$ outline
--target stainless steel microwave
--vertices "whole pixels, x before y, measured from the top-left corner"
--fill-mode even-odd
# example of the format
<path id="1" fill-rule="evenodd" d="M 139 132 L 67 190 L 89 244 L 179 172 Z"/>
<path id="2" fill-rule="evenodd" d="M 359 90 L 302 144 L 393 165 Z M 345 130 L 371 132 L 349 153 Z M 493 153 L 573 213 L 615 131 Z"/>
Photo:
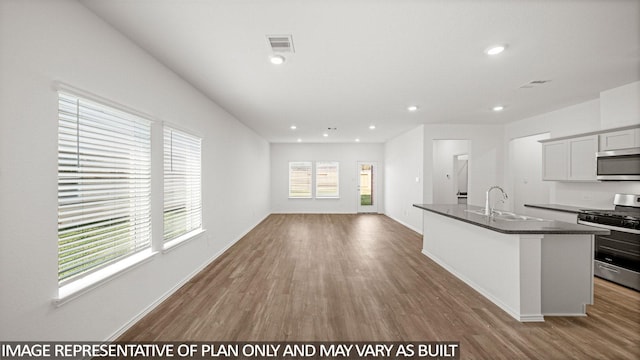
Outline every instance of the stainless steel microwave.
<path id="1" fill-rule="evenodd" d="M 640 181 L 640 147 L 620 150 L 599 152 L 596 154 L 597 166 L 597 180 L 636 181 Z"/>

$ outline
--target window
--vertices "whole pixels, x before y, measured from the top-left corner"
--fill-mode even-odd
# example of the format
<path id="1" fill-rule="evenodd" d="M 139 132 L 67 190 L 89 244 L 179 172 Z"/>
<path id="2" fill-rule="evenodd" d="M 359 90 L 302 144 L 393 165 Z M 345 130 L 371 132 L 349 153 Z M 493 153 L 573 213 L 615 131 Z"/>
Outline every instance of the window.
<path id="1" fill-rule="evenodd" d="M 312 162 L 289 162 L 289 198 L 312 198 Z"/>
<path id="2" fill-rule="evenodd" d="M 316 198 L 339 198 L 339 162 L 316 162 Z"/>
<path id="3" fill-rule="evenodd" d="M 163 238 L 165 242 L 173 240 L 202 227 L 201 173 L 201 139 L 197 137 L 166 127 L 164 131 L 164 227 Z"/>
<path id="4" fill-rule="evenodd" d="M 150 121 L 102 104 L 69 94 L 59 92 L 58 163 L 58 281 L 61 286 L 115 263 L 151 247 L 151 222 L 150 199 L 151 182 L 150 137 Z"/>

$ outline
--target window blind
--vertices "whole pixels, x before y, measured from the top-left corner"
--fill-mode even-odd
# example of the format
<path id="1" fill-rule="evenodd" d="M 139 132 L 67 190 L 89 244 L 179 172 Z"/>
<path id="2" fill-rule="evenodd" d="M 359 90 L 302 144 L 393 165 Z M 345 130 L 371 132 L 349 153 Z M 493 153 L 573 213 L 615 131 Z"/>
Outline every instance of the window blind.
<path id="1" fill-rule="evenodd" d="M 87 99 L 60 92 L 59 97 L 58 158 L 58 280 L 61 285 L 150 247 L 151 235 L 150 186 L 151 181 L 150 140 L 150 121 Z"/>
<path id="2" fill-rule="evenodd" d="M 316 198 L 339 198 L 339 162 L 316 162 Z"/>
<path id="3" fill-rule="evenodd" d="M 202 227 L 201 173 L 201 139 L 165 126 L 164 131 L 164 232 L 163 237 L 165 241 L 169 241 L 187 233 Z"/>
<path id="4" fill-rule="evenodd" d="M 289 162 L 289 198 L 312 198 L 312 162 Z"/>

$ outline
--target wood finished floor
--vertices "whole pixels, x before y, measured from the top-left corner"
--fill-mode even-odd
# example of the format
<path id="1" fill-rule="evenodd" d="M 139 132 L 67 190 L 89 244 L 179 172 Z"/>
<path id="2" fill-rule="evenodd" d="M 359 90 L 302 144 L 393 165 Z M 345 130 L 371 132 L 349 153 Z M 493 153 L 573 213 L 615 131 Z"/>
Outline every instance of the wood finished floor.
<path id="1" fill-rule="evenodd" d="M 421 254 L 421 236 L 383 215 L 271 215 L 236 244 L 120 337 L 120 341 L 460 341 L 462 359 L 640 359 L 640 293 L 597 279 L 595 283 L 595 304 L 588 307 L 588 317 L 548 317 L 545 323 L 519 323 L 475 291 Z"/>

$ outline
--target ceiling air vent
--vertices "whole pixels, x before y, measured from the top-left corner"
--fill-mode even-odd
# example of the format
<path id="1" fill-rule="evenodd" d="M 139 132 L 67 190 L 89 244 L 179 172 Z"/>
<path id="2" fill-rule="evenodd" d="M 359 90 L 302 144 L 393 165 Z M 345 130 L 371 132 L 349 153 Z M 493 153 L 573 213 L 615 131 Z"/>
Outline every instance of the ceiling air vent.
<path id="1" fill-rule="evenodd" d="M 294 51 L 292 35 L 267 35 L 267 39 L 271 47 L 272 51 L 276 52 L 293 53 Z"/>
<path id="2" fill-rule="evenodd" d="M 529 82 L 524 84 L 525 85 L 520 86 L 520 88 L 531 88 L 538 87 L 541 85 L 551 82 L 551 80 L 533 80 Z"/>

